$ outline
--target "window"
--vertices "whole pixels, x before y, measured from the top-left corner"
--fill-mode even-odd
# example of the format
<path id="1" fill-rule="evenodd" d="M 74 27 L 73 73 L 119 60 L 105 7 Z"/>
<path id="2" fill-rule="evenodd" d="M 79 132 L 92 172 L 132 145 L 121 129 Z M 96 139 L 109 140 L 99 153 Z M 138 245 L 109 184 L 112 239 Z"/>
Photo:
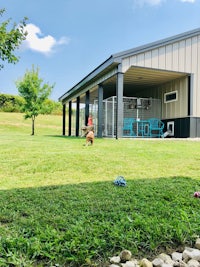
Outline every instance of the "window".
<path id="1" fill-rule="evenodd" d="M 179 100 L 178 99 L 178 91 L 171 91 L 173 92 L 165 93 L 164 96 L 164 103 L 168 103 L 171 102 Z"/>

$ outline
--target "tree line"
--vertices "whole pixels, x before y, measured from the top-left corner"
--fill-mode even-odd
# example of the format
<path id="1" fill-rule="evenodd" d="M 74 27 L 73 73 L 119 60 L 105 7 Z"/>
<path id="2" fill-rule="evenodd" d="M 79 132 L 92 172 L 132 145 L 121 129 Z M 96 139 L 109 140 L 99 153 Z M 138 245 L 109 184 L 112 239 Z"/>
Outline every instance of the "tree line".
<path id="1" fill-rule="evenodd" d="M 23 112 L 22 108 L 25 102 L 24 98 L 18 95 L 6 94 L 0 93 L 0 112 L 10 112 L 23 113 Z M 50 99 L 46 99 L 44 102 L 44 106 L 45 106 L 43 114 L 61 115 L 62 113 L 62 104 L 59 102 L 54 101 Z"/>

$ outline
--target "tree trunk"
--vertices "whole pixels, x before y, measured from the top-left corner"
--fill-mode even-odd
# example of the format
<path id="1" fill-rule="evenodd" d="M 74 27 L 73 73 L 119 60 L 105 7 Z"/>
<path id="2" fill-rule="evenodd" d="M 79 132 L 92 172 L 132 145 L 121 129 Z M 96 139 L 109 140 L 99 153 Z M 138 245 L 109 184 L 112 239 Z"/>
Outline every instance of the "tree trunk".
<path id="1" fill-rule="evenodd" d="M 35 118 L 36 117 L 32 116 L 32 134 L 30 135 L 34 135 L 35 129 Z"/>

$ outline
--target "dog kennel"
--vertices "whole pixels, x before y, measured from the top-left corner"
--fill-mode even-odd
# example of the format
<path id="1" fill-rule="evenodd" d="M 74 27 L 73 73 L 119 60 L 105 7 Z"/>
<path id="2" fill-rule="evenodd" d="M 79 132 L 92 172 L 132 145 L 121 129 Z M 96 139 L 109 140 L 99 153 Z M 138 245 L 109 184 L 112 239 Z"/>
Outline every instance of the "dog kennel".
<path id="1" fill-rule="evenodd" d="M 137 137 L 141 136 L 141 133 L 139 131 L 139 122 L 144 122 L 150 119 L 151 118 L 156 118 L 160 120 L 161 118 L 161 99 L 147 98 L 127 97 L 123 97 L 124 115 L 124 119 L 132 118 L 136 122 L 133 126 L 134 136 Z M 116 135 L 116 115 L 117 97 L 113 96 L 108 98 L 103 101 L 103 113 L 104 117 L 103 119 L 104 123 L 103 128 L 103 136 L 108 137 L 115 137 Z M 145 135 L 145 131 L 147 134 L 149 125 L 147 124 L 142 126 L 144 126 L 144 137 Z M 93 106 L 97 106 L 97 104 Z"/>

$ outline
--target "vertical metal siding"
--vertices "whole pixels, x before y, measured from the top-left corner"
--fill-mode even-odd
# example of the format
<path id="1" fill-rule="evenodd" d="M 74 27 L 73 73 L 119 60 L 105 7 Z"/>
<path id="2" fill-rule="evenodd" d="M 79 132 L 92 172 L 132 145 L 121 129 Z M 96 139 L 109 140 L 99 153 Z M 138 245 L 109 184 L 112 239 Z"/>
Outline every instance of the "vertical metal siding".
<path id="1" fill-rule="evenodd" d="M 182 40 L 179 44 L 179 52 L 178 50 L 179 54 L 178 56 L 179 58 L 179 71 L 184 72 L 186 71 L 185 68 L 186 52 L 185 54 L 185 39 L 183 42 Z"/>
<path id="2" fill-rule="evenodd" d="M 165 51 L 165 47 L 160 47 L 158 51 L 159 51 L 158 56 L 159 56 L 158 60 L 159 68 L 161 69 L 165 69 L 166 67 L 166 58 L 165 53 L 166 55 Z"/>
<path id="3" fill-rule="evenodd" d="M 173 65 L 172 62 L 172 45 L 170 44 L 171 45 L 167 45 L 166 48 L 166 69 L 171 70 L 172 70 Z"/>
<path id="4" fill-rule="evenodd" d="M 192 69 L 191 64 L 192 66 L 191 61 L 191 57 L 192 53 L 191 48 L 191 38 L 187 39 L 186 38 L 185 49 L 185 72 L 189 72 L 188 73 L 192 72 L 191 69 Z"/>
<path id="5" fill-rule="evenodd" d="M 200 117 L 200 104 L 199 106 L 200 98 L 200 35 L 183 40 L 174 42 L 173 44 L 167 44 L 154 49 L 141 53 L 136 54 L 122 60 L 122 68 L 124 72 L 132 65 L 136 66 L 147 67 L 176 71 L 191 73 L 195 74 L 194 75 L 193 101 L 193 110 L 192 112 L 193 116 L 197 116 Z M 180 103 L 186 103 L 187 101 L 184 97 L 188 98 L 185 82 L 184 80 L 184 88 L 179 95 L 181 98 Z M 187 103 L 185 108 L 179 105 L 179 108 L 176 108 L 171 105 L 172 110 L 178 115 L 185 113 L 185 109 L 187 109 Z M 182 81 L 179 85 L 180 88 L 183 88 Z M 168 109 L 166 115 L 168 118 Z"/>
<path id="6" fill-rule="evenodd" d="M 197 59 L 198 51 L 197 41 L 198 41 L 197 37 L 193 37 L 191 40 L 191 72 L 193 73 L 198 72 L 198 63 Z M 198 100 L 200 100 L 199 90 L 197 90 L 198 86 L 200 86 L 199 81 L 198 75 L 194 75 L 194 88 L 196 88 L 196 90 L 194 90 L 193 106 L 193 110 L 194 114 L 198 114 L 200 115 L 198 104 Z"/>
<path id="7" fill-rule="evenodd" d="M 152 67 L 154 68 L 158 68 L 159 66 L 159 62 L 158 64 L 159 56 L 158 58 L 159 52 L 158 54 L 158 49 L 154 49 L 153 51 L 152 49 Z"/>
<path id="8" fill-rule="evenodd" d="M 196 98 L 197 104 L 196 103 L 197 107 L 197 113 L 196 111 L 197 117 L 200 117 L 200 103 L 199 105 L 200 101 L 200 34 L 197 39 L 197 71 L 195 71 L 195 79 L 196 81 L 195 88 L 197 88 Z"/>
<path id="9" fill-rule="evenodd" d="M 172 46 L 172 66 L 173 70 L 178 71 L 179 71 L 179 57 L 178 53 L 179 49 L 178 48 L 178 43 L 174 43 Z"/>
<path id="10" fill-rule="evenodd" d="M 137 65 L 139 65 L 143 67 L 145 66 L 145 57 L 143 52 L 141 55 L 140 53 L 137 57 Z"/>
<path id="11" fill-rule="evenodd" d="M 131 56 L 130 59 L 130 66 L 129 67 L 133 65 L 133 66 L 136 65 L 137 67 L 137 63 L 136 56 Z M 122 65 L 122 67 L 123 67 L 123 66 Z"/>
<path id="12" fill-rule="evenodd" d="M 144 59 L 144 65 L 145 67 L 149 67 L 150 69 L 151 65 L 151 59 L 152 55 L 151 57 L 151 51 L 147 51 L 149 52 L 145 52 Z"/>
<path id="13" fill-rule="evenodd" d="M 187 78 L 183 78 L 185 79 L 179 79 L 166 84 L 161 86 L 159 89 L 162 93 L 162 104 L 163 108 L 162 111 L 162 118 L 165 119 L 176 118 L 181 117 L 185 117 L 187 116 L 188 106 L 187 96 L 188 97 L 187 83 L 188 85 Z M 178 93 L 178 100 L 173 102 L 165 103 L 164 102 L 164 94 L 168 92 L 172 92 L 173 91 L 177 91 Z"/>

